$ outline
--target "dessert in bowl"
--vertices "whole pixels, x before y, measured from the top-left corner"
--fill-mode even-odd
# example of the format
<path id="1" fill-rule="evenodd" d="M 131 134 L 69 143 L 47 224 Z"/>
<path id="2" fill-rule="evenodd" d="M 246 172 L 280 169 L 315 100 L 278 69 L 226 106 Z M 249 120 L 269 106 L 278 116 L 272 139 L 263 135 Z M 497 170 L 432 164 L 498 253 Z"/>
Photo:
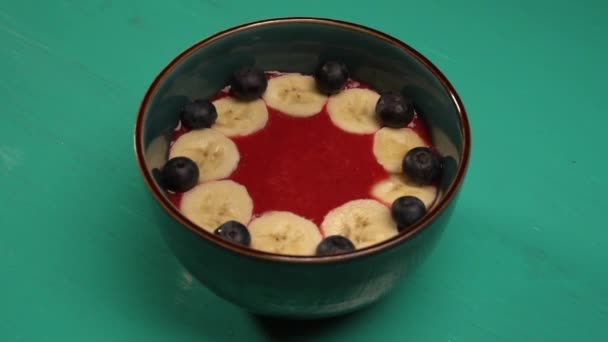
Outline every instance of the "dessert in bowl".
<path id="1" fill-rule="evenodd" d="M 315 18 L 281 18 L 246 24 L 219 33 L 201 41 L 174 59 L 158 76 L 146 94 L 137 118 L 135 144 L 139 164 L 147 185 L 163 210 L 159 210 L 163 235 L 176 256 L 193 275 L 216 294 L 252 312 L 267 315 L 310 318 L 342 314 L 370 304 L 389 291 L 424 259 L 447 223 L 466 170 L 470 147 L 470 133 L 464 108 L 451 84 L 430 62 L 406 44 L 377 31 L 351 23 Z"/>

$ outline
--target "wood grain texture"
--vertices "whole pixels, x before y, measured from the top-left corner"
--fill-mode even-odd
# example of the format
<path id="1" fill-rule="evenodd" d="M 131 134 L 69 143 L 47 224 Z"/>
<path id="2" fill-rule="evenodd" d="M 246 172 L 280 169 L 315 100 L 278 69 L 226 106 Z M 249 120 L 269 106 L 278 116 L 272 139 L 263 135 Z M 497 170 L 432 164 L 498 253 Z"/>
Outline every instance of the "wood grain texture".
<path id="1" fill-rule="evenodd" d="M 493 4 L 469 0 L 455 2 L 439 0 L 423 2 L 381 0 L 355 10 L 351 1 L 310 1 L 306 2 L 213 0 L 134 1 L 58 1 L 8 0 L 0 3 L 0 102 L 2 106 L 0 128 L 0 341 L 211 341 L 266 340 L 365 341 L 378 337 L 386 341 L 604 341 L 608 339 L 608 274 L 606 270 L 608 234 L 604 211 L 608 205 L 604 132 L 608 122 L 605 110 L 605 62 L 608 58 L 607 5 L 599 1 L 513 1 Z M 155 74 L 176 54 L 199 39 L 217 31 L 249 20 L 288 15 L 326 16 L 353 21 L 380 29 L 413 45 L 444 70 L 464 98 L 472 124 L 474 146 L 471 167 L 453 222 L 433 256 L 416 277 L 374 307 L 342 318 L 297 324 L 255 318 L 214 297 L 179 266 L 161 241 L 133 155 L 132 132 L 137 105 Z"/>

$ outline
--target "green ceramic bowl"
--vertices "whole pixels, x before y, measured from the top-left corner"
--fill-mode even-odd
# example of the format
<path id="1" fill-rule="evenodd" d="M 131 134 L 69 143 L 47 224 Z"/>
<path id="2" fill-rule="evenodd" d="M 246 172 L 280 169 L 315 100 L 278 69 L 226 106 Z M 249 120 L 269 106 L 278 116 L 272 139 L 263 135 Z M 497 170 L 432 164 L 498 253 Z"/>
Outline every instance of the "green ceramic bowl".
<path id="1" fill-rule="evenodd" d="M 467 168 L 471 146 L 469 126 L 464 107 L 459 97 L 444 75 L 428 60 L 408 45 L 388 35 L 357 24 L 318 18 L 280 18 L 249 23 L 220 32 L 201 41 L 180 54 L 161 71 L 146 93 L 138 113 L 135 131 L 135 146 L 137 161 L 145 182 L 160 210 L 157 219 L 162 221 L 162 235 L 180 262 L 203 284 L 217 295 L 253 313 L 264 315 L 297 318 L 313 318 L 339 315 L 361 308 L 379 299 L 407 277 L 425 259 L 447 224 Z M 339 256 L 319 257 L 284 256 L 261 252 L 228 243 L 194 225 L 174 207 L 156 182 L 153 169 L 162 167 L 166 160 L 170 136 L 178 120 L 178 109 L 190 98 L 209 97 L 227 84 L 227 78 L 235 68 L 245 65 L 256 65 L 266 70 L 311 73 L 320 59 L 336 58 L 346 62 L 354 78 L 363 81 L 380 90 L 403 91 L 411 97 L 429 126 L 434 144 L 445 158 L 445 169 L 442 176 L 438 202 L 412 230 L 377 245 Z"/>

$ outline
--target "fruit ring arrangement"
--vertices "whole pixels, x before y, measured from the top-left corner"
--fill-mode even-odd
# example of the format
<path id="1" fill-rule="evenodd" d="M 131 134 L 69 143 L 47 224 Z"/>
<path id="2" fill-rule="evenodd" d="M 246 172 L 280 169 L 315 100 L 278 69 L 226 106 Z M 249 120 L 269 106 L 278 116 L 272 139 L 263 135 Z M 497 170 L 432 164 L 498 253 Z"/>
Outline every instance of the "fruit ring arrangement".
<path id="1" fill-rule="evenodd" d="M 442 169 L 441 158 L 430 142 L 424 123 L 407 97 L 391 92 L 381 93 L 352 78 L 343 62 L 327 61 L 320 64 L 313 75 L 264 71 L 255 67 L 244 67 L 234 72 L 227 86 L 210 99 L 194 99 L 181 108 L 179 122 L 175 129 L 168 158 L 160 173 L 160 181 L 175 206 L 196 225 L 231 242 L 266 252 L 288 255 L 330 255 L 349 252 L 379 243 L 408 230 L 425 215 L 437 197 L 437 183 Z"/>

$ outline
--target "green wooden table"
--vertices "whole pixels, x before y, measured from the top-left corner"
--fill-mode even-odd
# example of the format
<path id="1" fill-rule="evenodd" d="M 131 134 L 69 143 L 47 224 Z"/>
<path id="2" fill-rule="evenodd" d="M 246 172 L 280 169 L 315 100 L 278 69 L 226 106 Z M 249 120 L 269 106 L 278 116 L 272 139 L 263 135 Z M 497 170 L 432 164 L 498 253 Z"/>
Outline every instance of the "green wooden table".
<path id="1" fill-rule="evenodd" d="M 608 115 L 605 108 L 608 52 L 608 5 L 599 1 L 504 1 L 499 4 L 480 1 L 425 1 L 377 0 L 356 9 L 353 1 L 312 0 L 307 2 L 214 0 L 137 1 L 99 0 L 6 0 L 0 4 L 0 262 L 0 341 L 242 341 L 288 340 L 457 342 L 492 341 L 608 341 L 608 257 L 607 190 L 605 138 Z M 460 92 L 470 114 L 474 139 L 471 167 L 453 223 L 430 260 L 416 276 L 376 306 L 346 317 L 319 322 L 297 323 L 258 319 L 215 297 L 182 269 L 161 240 L 133 155 L 132 132 L 136 109 L 149 83 L 160 69 L 181 50 L 211 33 L 246 21 L 288 15 L 335 17 L 375 27 L 412 44 L 441 68 Z"/>

